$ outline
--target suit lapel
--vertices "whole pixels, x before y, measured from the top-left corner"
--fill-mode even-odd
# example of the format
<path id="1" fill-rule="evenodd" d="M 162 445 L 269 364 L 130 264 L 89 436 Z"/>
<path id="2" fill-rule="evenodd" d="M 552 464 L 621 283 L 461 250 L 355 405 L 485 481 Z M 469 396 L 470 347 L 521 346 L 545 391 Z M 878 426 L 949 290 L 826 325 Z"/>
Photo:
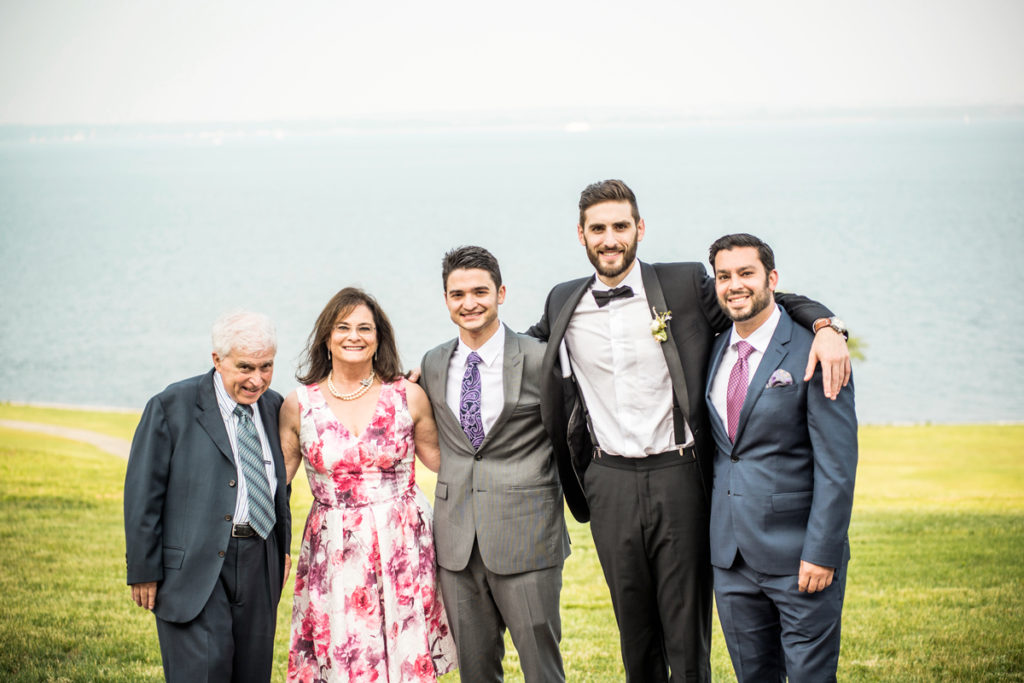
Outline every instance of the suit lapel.
<path id="1" fill-rule="evenodd" d="M 429 367 L 422 369 L 426 374 L 427 385 L 432 394 L 431 399 L 433 404 L 444 406 L 443 410 L 435 411 L 435 420 L 445 421 L 462 434 L 462 430 L 458 415 L 454 414 L 447 402 L 447 385 L 451 358 L 458 345 L 458 338 L 454 338 L 442 346 L 436 357 L 438 361 Z M 467 444 L 469 443 L 468 438 L 463 434 Z"/>
<path id="2" fill-rule="evenodd" d="M 197 406 L 199 410 L 197 420 L 224 456 L 234 464 L 234 458 L 224 423 L 222 419 L 213 384 L 214 380 L 213 375 L 215 370 L 211 370 L 204 378 L 200 385 L 197 396 Z"/>
<path id="3" fill-rule="evenodd" d="M 585 292 L 587 292 L 594 281 L 596 276 L 592 276 L 582 281 L 575 290 L 571 291 L 565 303 L 562 307 L 550 331 L 548 340 L 549 348 L 554 347 L 557 355 L 557 348 L 563 340 L 569 323 L 576 308 Z"/>
<path id="4" fill-rule="evenodd" d="M 545 375 L 542 384 L 549 395 L 553 395 L 550 390 L 554 390 L 553 396 L 561 396 L 560 382 L 563 375 L 569 372 L 571 368 L 561 368 L 559 357 L 561 348 L 564 342 L 564 336 L 573 314 L 580 300 L 595 280 L 597 276 L 591 276 L 580 281 L 576 288 L 572 289 L 559 310 L 549 330 L 543 364 L 546 373 L 555 369 L 554 375 Z M 561 398 L 555 402 L 560 404 Z M 549 384 L 553 379 L 555 384 Z"/>
<path id="5" fill-rule="evenodd" d="M 705 399 L 709 414 L 712 428 L 716 441 L 720 444 L 729 444 L 731 450 L 731 443 L 728 438 L 727 426 L 723 423 L 720 415 L 712 403 L 710 394 L 712 381 L 718 372 L 727 347 L 730 334 L 728 330 L 719 335 L 714 344 L 708 376 L 706 384 Z"/>
<path id="6" fill-rule="evenodd" d="M 522 380 L 523 364 L 523 357 L 518 340 L 514 332 L 506 327 L 505 332 L 505 341 L 503 353 L 502 377 L 503 381 L 503 407 L 495 422 L 487 432 L 481 447 L 481 451 L 491 439 L 492 434 L 497 433 L 508 419 L 518 403 Z"/>
<path id="7" fill-rule="evenodd" d="M 265 393 L 257 401 L 259 408 L 261 420 L 268 440 L 274 465 L 279 492 L 286 488 L 286 473 L 284 465 L 283 455 L 280 444 L 280 437 L 277 419 L 272 419 L 273 412 Z"/>
<path id="8" fill-rule="evenodd" d="M 674 392 L 678 406 L 687 422 L 690 422 L 688 392 L 685 379 L 685 375 L 670 323 L 666 328 L 668 336 L 667 340 L 660 344 L 663 352 L 672 382 Z M 648 304 L 652 306 L 661 314 L 669 309 L 659 280 L 653 266 L 643 262 L 639 262 L 644 287 Z M 682 439 L 683 430 L 681 425 L 676 428 L 677 439 Z"/>
<path id="9" fill-rule="evenodd" d="M 778 324 L 770 342 L 764 353 L 756 371 L 750 383 L 738 421 L 735 442 L 739 442 L 746 423 L 758 400 L 764 392 L 768 379 L 783 361 L 788 354 L 787 346 L 791 337 L 792 327 L 792 321 L 783 310 Z"/>

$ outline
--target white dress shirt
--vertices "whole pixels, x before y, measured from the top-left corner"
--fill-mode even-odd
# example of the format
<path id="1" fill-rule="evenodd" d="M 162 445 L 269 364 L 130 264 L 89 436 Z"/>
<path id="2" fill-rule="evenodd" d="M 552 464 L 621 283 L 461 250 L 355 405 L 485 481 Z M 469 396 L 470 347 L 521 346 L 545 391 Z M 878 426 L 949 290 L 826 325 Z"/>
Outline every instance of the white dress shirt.
<path id="1" fill-rule="evenodd" d="M 505 341 L 505 326 L 499 322 L 498 330 L 475 352 L 482 358 L 477 367 L 481 378 L 481 417 L 484 433 L 488 433 L 496 421 L 504 406 L 503 383 L 503 361 Z M 460 338 L 456 348 L 450 359 L 446 389 L 446 402 L 458 421 L 460 416 L 461 386 L 465 374 L 467 357 L 475 350 L 469 348 Z"/>
<path id="2" fill-rule="evenodd" d="M 739 337 L 734 324 L 730 334 L 729 345 L 724 352 L 722 360 L 712 380 L 710 395 L 712 403 L 723 423 L 728 425 L 727 410 L 727 397 L 729 378 L 733 367 L 738 359 L 737 342 L 742 340 L 753 346 L 754 350 L 748 357 L 748 387 L 773 336 L 781 316 L 778 306 L 772 302 L 773 310 L 768 319 L 746 338 Z"/>
<path id="3" fill-rule="evenodd" d="M 635 261 L 632 269 L 618 286 L 631 286 L 634 297 L 613 299 L 603 308 L 598 307 L 590 291 L 584 294 L 575 310 L 565 334 L 565 340 L 572 368 L 583 395 L 600 448 L 608 453 L 628 457 L 642 457 L 671 450 L 677 446 L 674 432 L 672 383 L 661 345 L 651 334 L 652 312 L 645 293 L 639 262 Z M 599 291 L 611 289 L 597 278 L 592 289 Z M 684 425 L 686 445 L 693 441 L 689 425 Z"/>
<path id="4" fill-rule="evenodd" d="M 237 492 L 236 505 L 232 522 L 238 524 L 249 522 L 247 487 L 244 474 L 238 454 L 237 441 L 237 425 L 240 418 L 234 415 L 234 409 L 239 404 L 227 393 L 221 373 L 214 371 L 214 386 L 220 413 L 225 425 L 237 472 Z M 264 429 L 258 405 L 254 402 L 251 406 L 253 410 L 252 418 L 258 433 L 263 454 L 263 460 L 272 498 L 276 493 L 277 479 L 268 439 Z"/>

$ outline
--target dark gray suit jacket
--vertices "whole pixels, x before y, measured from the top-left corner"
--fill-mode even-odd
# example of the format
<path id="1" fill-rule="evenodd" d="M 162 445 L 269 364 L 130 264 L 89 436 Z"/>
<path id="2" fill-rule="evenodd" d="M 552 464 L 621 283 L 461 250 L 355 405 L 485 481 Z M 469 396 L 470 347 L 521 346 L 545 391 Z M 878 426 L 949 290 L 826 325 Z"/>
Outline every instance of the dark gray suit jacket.
<path id="1" fill-rule="evenodd" d="M 709 491 L 713 448 L 704 396 L 704 387 L 712 344 L 716 335 L 732 324 L 718 306 L 714 284 L 701 263 L 677 263 L 651 264 L 639 262 L 649 306 L 654 306 L 659 313 L 669 310 L 673 313 L 668 326 L 668 340 L 661 344 L 672 381 L 677 439 L 682 444 L 682 425 L 680 415 L 686 419 L 694 435 L 697 458 L 706 484 L 705 491 Z M 541 383 L 543 419 L 553 442 L 566 500 L 574 517 L 581 522 L 589 521 L 590 513 L 583 489 L 583 474 L 592 457 L 593 445 L 588 433 L 583 403 L 573 377 L 563 378 L 558 350 L 577 304 L 590 287 L 594 276 L 557 284 L 548 295 L 541 321 L 526 331 L 529 335 L 548 342 Z M 824 306 L 798 295 L 780 294 L 775 298 L 804 327 L 810 328 L 815 319 L 833 315 Z"/>
<path id="2" fill-rule="evenodd" d="M 504 405 L 493 427 L 489 430 L 479 450 L 475 452 L 446 400 L 449 363 L 459 340 L 453 339 L 424 354 L 420 383 L 430 399 L 438 429 L 442 460 L 435 491 L 434 524 L 435 548 L 438 564 L 452 572 L 466 568 L 475 539 L 486 567 L 496 574 L 512 574 L 560 565 L 569 553 L 562 492 L 548 435 L 541 420 L 539 381 L 545 346 L 529 336 L 520 335 L 506 328 L 503 362 Z"/>
<path id="3" fill-rule="evenodd" d="M 205 605 L 220 574 L 231 531 L 237 491 L 237 472 L 226 430 L 217 404 L 212 371 L 171 385 L 147 403 L 132 443 L 125 481 L 124 508 L 126 543 L 127 583 L 159 582 L 154 613 L 166 622 L 187 622 L 196 617 Z M 291 523 L 284 463 L 279 441 L 278 414 L 283 397 L 268 388 L 257 403 L 271 449 L 277 478 L 275 534 L 279 551 L 276 563 L 272 563 L 269 580 L 275 603 L 279 600 L 283 578 L 284 556 L 290 549 Z"/>
<path id="4" fill-rule="evenodd" d="M 710 532 L 712 565 L 730 568 L 739 549 L 745 562 L 756 571 L 773 575 L 796 575 L 801 560 L 840 569 L 849 555 L 847 533 L 852 508 L 857 452 L 857 428 L 852 380 L 833 401 L 823 396 L 820 368 L 808 383 L 802 380 L 813 335 L 795 324 L 784 310 L 749 387 L 738 421 L 735 442 L 729 440 L 726 426 L 711 403 L 709 389 L 729 341 L 729 334 L 722 334 L 715 343 L 705 396 L 716 446 Z M 769 378 L 779 369 L 788 372 L 793 384 L 768 387 Z"/>

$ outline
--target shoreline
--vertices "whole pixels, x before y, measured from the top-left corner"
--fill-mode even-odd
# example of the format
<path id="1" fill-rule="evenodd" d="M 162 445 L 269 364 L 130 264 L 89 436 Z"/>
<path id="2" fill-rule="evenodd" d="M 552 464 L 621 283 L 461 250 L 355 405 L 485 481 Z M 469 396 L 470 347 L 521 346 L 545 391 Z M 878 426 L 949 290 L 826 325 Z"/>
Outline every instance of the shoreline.
<path id="1" fill-rule="evenodd" d="M 141 413 L 143 408 L 131 408 L 114 406 L 74 404 L 42 402 L 27 402 L 11 400 L 0 400 L 0 407 L 5 406 L 50 409 L 67 410 L 81 412 L 98 412 L 124 414 Z"/>
<path id="2" fill-rule="evenodd" d="M 100 412 L 118 414 L 141 414 L 143 408 L 131 408 L 112 406 L 93 406 L 89 405 L 41 402 L 28 402 L 8 400 L 0 400 L 0 409 L 4 406 L 62 410 L 81 412 Z M 941 422 L 929 420 L 917 422 L 904 421 L 894 422 L 859 422 L 857 427 L 886 427 L 955 426 L 1019 426 L 1024 425 L 1024 417 L 1020 420 L 999 420 L 983 422 Z"/>

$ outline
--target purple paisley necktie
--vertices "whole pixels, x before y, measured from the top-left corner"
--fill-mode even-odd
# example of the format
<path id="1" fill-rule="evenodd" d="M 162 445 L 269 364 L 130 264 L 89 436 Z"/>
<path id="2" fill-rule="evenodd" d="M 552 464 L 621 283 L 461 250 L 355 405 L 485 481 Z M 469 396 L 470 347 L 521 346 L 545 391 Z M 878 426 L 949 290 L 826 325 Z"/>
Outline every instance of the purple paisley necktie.
<path id="1" fill-rule="evenodd" d="M 481 415 L 481 380 L 478 365 L 483 359 L 475 352 L 471 352 L 466 361 L 466 369 L 461 386 L 460 411 L 460 422 L 463 430 L 475 449 L 479 449 L 484 437 L 484 432 Z"/>
<path id="2" fill-rule="evenodd" d="M 745 341 L 738 341 L 736 347 L 738 354 L 738 358 L 731 371 L 727 387 L 727 419 L 728 433 L 730 440 L 734 442 L 737 429 L 739 416 L 744 402 L 748 387 L 748 358 L 755 348 Z"/>

